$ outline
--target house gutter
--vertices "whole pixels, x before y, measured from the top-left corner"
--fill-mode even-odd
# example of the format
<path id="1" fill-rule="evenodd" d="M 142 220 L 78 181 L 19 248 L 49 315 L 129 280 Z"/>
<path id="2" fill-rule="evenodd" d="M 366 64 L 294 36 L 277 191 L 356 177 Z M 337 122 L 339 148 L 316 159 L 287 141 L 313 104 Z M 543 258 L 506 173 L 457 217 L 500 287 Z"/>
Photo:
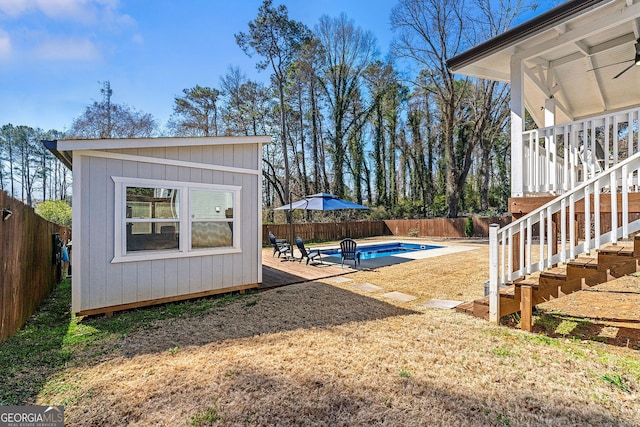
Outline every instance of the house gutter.
<path id="1" fill-rule="evenodd" d="M 483 58 L 495 53 L 512 45 L 521 40 L 536 34 L 561 23 L 565 22 L 570 18 L 589 9 L 603 5 L 615 0 L 573 0 L 567 2 L 513 28 L 447 60 L 447 67 L 454 72 Z"/>

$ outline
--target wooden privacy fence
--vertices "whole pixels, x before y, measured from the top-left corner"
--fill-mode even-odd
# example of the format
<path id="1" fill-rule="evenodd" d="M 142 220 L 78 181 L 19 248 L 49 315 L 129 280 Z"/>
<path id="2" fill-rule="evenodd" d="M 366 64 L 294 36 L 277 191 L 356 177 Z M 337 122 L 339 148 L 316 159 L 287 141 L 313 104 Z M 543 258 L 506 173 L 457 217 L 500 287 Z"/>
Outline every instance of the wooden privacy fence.
<path id="1" fill-rule="evenodd" d="M 404 220 L 386 220 L 385 222 L 391 233 L 395 236 L 443 237 L 457 238 L 466 237 L 488 237 L 490 224 L 497 223 L 501 227 L 511 222 L 511 218 L 506 216 L 501 217 L 472 217 L 473 223 L 473 232 L 472 236 L 466 236 L 465 233 L 466 218 L 440 218 L 426 219 Z"/>
<path id="2" fill-rule="evenodd" d="M 384 221 L 355 221 L 351 222 L 329 223 L 294 223 L 294 236 L 299 236 L 306 242 L 340 240 L 347 237 L 354 238 L 361 238 L 391 234 Z M 271 231 L 276 237 L 289 240 L 290 230 L 290 224 L 263 224 L 263 246 L 269 246 L 269 231 Z"/>
<path id="3" fill-rule="evenodd" d="M 433 219 L 398 220 L 372 221 L 360 221 L 336 223 L 306 223 L 294 224 L 294 235 L 299 236 L 305 241 L 331 241 L 340 240 L 346 237 L 355 238 L 361 238 L 390 235 L 399 236 L 432 237 L 445 237 L 456 238 L 465 237 L 465 230 L 466 218 L 435 218 Z M 474 230 L 473 237 L 488 237 L 490 223 L 497 223 L 501 226 L 508 224 L 512 218 L 506 217 L 473 217 Z M 289 224 L 264 224 L 263 229 L 263 246 L 269 246 L 268 232 L 270 231 L 279 238 L 289 239 L 290 229 Z"/>
<path id="4" fill-rule="evenodd" d="M 67 241 L 71 235 L 71 229 L 47 221 L 36 214 L 33 208 L 25 205 L 0 190 L 0 209 L 5 208 L 13 212 L 7 220 L 0 219 L 0 342 L 12 335 L 23 326 L 26 321 L 35 311 L 43 300 L 48 296 L 59 277 L 60 270 L 54 262 L 54 247 L 53 234 L 58 232 L 62 240 Z"/>

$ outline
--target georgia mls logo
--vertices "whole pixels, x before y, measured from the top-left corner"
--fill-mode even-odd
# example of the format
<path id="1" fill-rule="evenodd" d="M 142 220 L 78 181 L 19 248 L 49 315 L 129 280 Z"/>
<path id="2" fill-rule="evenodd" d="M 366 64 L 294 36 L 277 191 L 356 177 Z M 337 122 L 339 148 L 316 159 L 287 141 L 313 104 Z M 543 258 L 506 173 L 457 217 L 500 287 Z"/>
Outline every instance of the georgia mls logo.
<path id="1" fill-rule="evenodd" d="M 0 427 L 64 427 L 64 406 L 0 406 Z"/>

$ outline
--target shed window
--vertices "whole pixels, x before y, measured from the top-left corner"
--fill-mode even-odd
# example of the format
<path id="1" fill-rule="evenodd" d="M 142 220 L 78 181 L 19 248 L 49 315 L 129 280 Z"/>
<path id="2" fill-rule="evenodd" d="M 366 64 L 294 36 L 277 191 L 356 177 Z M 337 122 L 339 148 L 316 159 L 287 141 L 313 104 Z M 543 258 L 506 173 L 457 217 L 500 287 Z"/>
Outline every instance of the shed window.
<path id="1" fill-rule="evenodd" d="M 178 233 L 179 225 L 179 202 L 180 190 L 174 188 L 126 187 L 126 253 L 147 250 L 179 249 Z"/>
<path id="2" fill-rule="evenodd" d="M 116 238 L 114 262 L 169 258 L 224 253 L 239 252 L 239 239 L 234 230 L 239 230 L 238 217 L 240 187 L 150 180 L 116 177 L 112 177 L 116 185 Z"/>
<path id="3" fill-rule="evenodd" d="M 232 246 L 233 236 L 233 193 L 216 191 L 202 190 L 191 190 L 190 198 L 191 204 L 190 208 L 191 218 L 191 248 L 207 248 Z"/>

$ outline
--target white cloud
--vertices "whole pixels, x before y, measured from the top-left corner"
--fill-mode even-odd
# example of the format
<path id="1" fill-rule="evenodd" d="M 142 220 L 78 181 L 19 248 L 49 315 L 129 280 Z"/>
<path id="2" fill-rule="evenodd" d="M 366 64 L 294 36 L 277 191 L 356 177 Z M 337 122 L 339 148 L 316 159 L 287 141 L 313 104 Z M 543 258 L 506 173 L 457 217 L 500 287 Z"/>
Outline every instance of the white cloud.
<path id="1" fill-rule="evenodd" d="M 134 44 L 141 46 L 144 44 L 144 40 L 141 34 L 137 33 L 133 35 L 132 39 L 131 39 Z"/>
<path id="2" fill-rule="evenodd" d="M 34 0 L 35 6 L 36 8 L 47 16 L 54 19 L 71 21 L 84 23 L 88 24 L 96 21 L 96 10 L 91 1 L 89 0 Z"/>
<path id="3" fill-rule="evenodd" d="M 39 12 L 52 19 L 61 21 L 74 22 L 89 25 L 95 24 L 99 22 L 108 27 L 117 29 L 135 25 L 135 21 L 131 16 L 119 12 L 120 0 L 0 0 L 0 12 L 12 18 L 18 18 L 25 14 L 33 12 Z"/>
<path id="4" fill-rule="evenodd" d="M 34 2 L 29 0 L 2 0 L 0 3 L 0 11 L 9 16 L 14 18 L 19 16 L 32 7 Z"/>
<path id="5" fill-rule="evenodd" d="M 12 49 L 11 38 L 10 40 L 9 34 L 4 31 L 0 28 L 0 59 L 2 58 L 6 58 L 10 56 Z"/>
<path id="6" fill-rule="evenodd" d="M 51 38 L 45 41 L 35 48 L 36 57 L 43 60 L 61 60 L 84 61 L 93 61 L 101 58 L 99 50 L 94 43 L 87 39 L 58 38 L 58 39 Z"/>

